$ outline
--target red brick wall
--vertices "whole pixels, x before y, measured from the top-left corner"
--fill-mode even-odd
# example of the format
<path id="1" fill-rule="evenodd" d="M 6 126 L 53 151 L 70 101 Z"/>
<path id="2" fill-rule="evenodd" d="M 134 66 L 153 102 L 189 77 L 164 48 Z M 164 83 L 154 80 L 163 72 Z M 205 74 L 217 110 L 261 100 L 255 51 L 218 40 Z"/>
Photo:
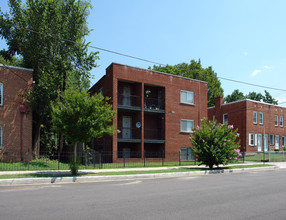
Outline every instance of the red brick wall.
<path id="1" fill-rule="evenodd" d="M 14 154 L 17 160 L 21 159 L 19 154 L 21 147 L 21 116 L 23 120 L 22 147 L 24 156 L 27 155 L 28 150 L 31 150 L 32 144 L 32 117 L 31 110 L 28 105 L 23 98 L 18 95 L 23 94 L 25 89 L 31 89 L 33 81 L 32 74 L 32 70 L 23 69 L 15 67 L 6 67 L 0 66 L 0 81 L 3 85 L 3 106 L 0 106 L 0 124 L 3 129 L 3 145 L 2 149 L 0 149 L 2 157 L 5 156 L 4 153 L 9 157 L 7 153 L 8 151 L 12 151 L 19 152 Z M 26 113 L 20 113 L 20 105 L 24 104 L 27 110 Z"/>
<path id="2" fill-rule="evenodd" d="M 233 125 L 235 129 L 237 128 L 240 134 L 241 146 L 242 151 L 244 146 L 247 152 L 258 152 L 258 146 L 249 146 L 249 133 L 258 134 L 268 134 L 268 145 L 270 148 L 270 150 L 274 150 L 274 145 L 270 145 L 270 134 L 279 135 L 279 149 L 282 150 L 282 136 L 286 136 L 286 132 L 285 125 L 280 128 L 280 124 L 276 127 L 274 123 L 275 114 L 279 116 L 279 121 L 281 116 L 283 116 L 285 122 L 286 112 L 286 108 L 248 100 L 240 101 L 216 106 L 208 109 L 208 116 L 209 120 L 213 120 L 213 115 L 216 115 L 216 120 L 221 123 L 223 122 L 222 115 L 226 113 L 228 114 L 228 124 Z M 257 113 L 257 124 L 253 123 L 253 113 L 255 110 Z M 263 124 L 259 124 L 259 114 L 261 111 L 263 114 Z M 262 135 L 262 152 L 264 148 L 264 139 Z"/>
<path id="3" fill-rule="evenodd" d="M 203 82 L 175 76 L 138 68 L 131 67 L 119 64 L 112 63 L 107 69 L 106 77 L 113 75 L 113 79 L 105 79 L 109 89 L 112 85 L 113 89 L 112 97 L 113 103 L 113 108 L 117 110 L 118 90 L 118 82 L 125 81 L 142 83 L 141 86 L 147 85 L 152 85 L 162 87 L 164 88 L 165 104 L 165 114 L 163 115 L 165 119 L 165 153 L 174 152 L 179 152 L 180 148 L 192 147 L 189 140 L 189 133 L 180 133 L 180 119 L 187 119 L 194 120 L 195 126 L 200 123 L 200 119 L 207 117 L 207 83 Z M 190 91 L 194 92 L 194 105 L 180 104 L 180 91 L 182 90 Z M 117 138 L 115 134 L 113 137 L 113 147 L 114 151 L 117 151 Z M 144 97 L 144 90 L 141 88 L 141 97 Z M 117 125 L 117 118 L 114 118 L 114 124 Z M 144 122 L 144 113 L 140 122 Z M 144 144 L 142 142 L 142 149 L 144 148 Z"/>

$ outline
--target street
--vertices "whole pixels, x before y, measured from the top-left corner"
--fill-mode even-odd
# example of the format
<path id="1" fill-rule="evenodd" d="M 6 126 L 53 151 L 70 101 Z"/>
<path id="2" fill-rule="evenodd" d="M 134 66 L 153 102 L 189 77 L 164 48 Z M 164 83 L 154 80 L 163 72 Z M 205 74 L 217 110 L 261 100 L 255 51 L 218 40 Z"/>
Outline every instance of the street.
<path id="1" fill-rule="evenodd" d="M 87 183 L 30 185 L 0 186 L 0 219 L 58 219 L 180 219 L 258 219 L 286 219 L 286 168 L 278 170 L 224 174 L 218 174 L 198 176 L 133 180 L 110 181 Z"/>

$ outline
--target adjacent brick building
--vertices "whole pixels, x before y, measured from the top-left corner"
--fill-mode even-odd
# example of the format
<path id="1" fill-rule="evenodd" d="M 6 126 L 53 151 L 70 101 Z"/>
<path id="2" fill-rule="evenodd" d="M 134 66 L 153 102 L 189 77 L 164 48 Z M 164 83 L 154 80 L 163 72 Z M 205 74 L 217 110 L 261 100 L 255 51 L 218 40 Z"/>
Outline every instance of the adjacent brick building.
<path id="1" fill-rule="evenodd" d="M 233 125 L 235 129 L 237 128 L 240 135 L 241 145 L 241 150 L 248 152 L 258 152 L 280 150 L 282 150 L 285 145 L 286 128 L 285 130 L 284 120 L 286 116 L 286 108 L 275 105 L 265 103 L 246 99 L 225 104 L 223 104 L 223 97 L 217 97 L 216 99 L 215 106 L 208 108 L 208 116 L 209 120 L 215 120 L 223 124 Z"/>
<path id="2" fill-rule="evenodd" d="M 189 134 L 192 132 L 192 128 L 200 123 L 201 119 L 207 117 L 207 83 L 202 81 L 187 78 L 155 71 L 113 63 L 106 70 L 106 75 L 101 78 L 90 90 L 91 94 L 100 93 L 111 98 L 112 108 L 118 112 L 113 123 L 118 132 L 111 137 L 106 137 L 100 140 L 93 142 L 92 147 L 98 151 L 107 151 L 112 154 L 111 159 L 114 163 L 122 158 L 139 158 L 148 157 L 150 158 L 163 157 L 167 160 L 171 160 L 172 153 L 187 152 L 190 148 Z"/>
<path id="3" fill-rule="evenodd" d="M 15 161 L 25 160 L 25 156 L 27 155 L 28 151 L 32 146 L 32 113 L 24 99 L 20 95 L 24 93 L 26 89 L 31 89 L 33 81 L 32 70 L 18 67 L 10 66 L 6 66 L 0 65 L 0 160 Z"/>

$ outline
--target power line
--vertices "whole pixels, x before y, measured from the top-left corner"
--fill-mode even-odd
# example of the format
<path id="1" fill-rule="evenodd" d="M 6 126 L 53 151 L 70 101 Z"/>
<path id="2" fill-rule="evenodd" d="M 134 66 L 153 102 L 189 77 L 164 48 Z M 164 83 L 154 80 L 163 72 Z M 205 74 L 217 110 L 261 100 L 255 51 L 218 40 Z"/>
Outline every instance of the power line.
<path id="1" fill-rule="evenodd" d="M 16 28 L 41 35 L 50 37 L 55 39 L 58 40 L 69 42 L 71 43 L 84 45 L 90 48 L 103 51 L 110 53 L 116 54 L 117 55 L 126 57 L 142 61 L 158 65 L 163 66 L 167 66 L 167 64 L 164 64 L 150 60 L 134 56 L 125 54 L 120 52 L 115 51 L 103 48 L 94 46 L 88 44 L 84 44 L 79 42 L 76 42 L 72 40 L 62 38 L 50 35 L 50 34 L 43 33 L 26 28 L 18 27 L 17 26 L 12 24 L 8 24 L 2 21 L 0 21 L 0 23 L 1 23 L 7 26 L 12 26 Z M 286 89 L 275 88 L 267 86 L 250 83 L 249 83 L 242 81 L 226 78 L 217 76 L 218 79 L 220 79 L 237 83 L 253 86 L 262 88 L 280 91 L 286 92 Z M 176 67 L 173 68 L 179 69 L 184 71 L 188 71 L 187 70 L 182 68 Z M 199 73 L 208 76 L 212 76 L 210 75 L 205 73 Z"/>

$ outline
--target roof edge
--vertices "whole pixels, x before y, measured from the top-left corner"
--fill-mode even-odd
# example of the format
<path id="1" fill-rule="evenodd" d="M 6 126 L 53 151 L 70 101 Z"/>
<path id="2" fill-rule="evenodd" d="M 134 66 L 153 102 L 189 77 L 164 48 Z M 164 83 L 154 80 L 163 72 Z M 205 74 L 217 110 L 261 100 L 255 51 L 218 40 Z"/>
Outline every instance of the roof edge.
<path id="1" fill-rule="evenodd" d="M 132 66 L 124 64 L 113 62 L 106 68 L 106 69 L 110 67 L 112 64 L 124 66 L 137 69 L 144 70 L 150 72 L 152 72 L 166 75 L 176 77 L 185 79 L 194 81 L 203 83 L 208 84 L 208 82 L 200 80 L 190 78 L 176 75 L 168 73 L 156 71 L 143 68 Z"/>
<path id="2" fill-rule="evenodd" d="M 9 68 L 21 70 L 32 71 L 33 73 L 33 70 L 34 69 L 21 67 L 8 65 L 2 64 L 0 64 L 0 67 Z"/>

